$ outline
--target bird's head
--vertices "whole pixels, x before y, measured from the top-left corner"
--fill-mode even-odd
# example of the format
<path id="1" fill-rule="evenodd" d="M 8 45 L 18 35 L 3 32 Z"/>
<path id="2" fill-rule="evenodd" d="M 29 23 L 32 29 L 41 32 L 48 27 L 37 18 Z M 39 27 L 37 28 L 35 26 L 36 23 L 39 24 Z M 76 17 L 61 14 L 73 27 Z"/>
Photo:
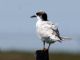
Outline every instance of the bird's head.
<path id="1" fill-rule="evenodd" d="M 37 17 L 37 19 L 41 19 L 41 20 L 45 21 L 49 20 L 47 18 L 47 13 L 43 11 L 39 11 L 34 15 L 30 17 L 33 18 Z"/>

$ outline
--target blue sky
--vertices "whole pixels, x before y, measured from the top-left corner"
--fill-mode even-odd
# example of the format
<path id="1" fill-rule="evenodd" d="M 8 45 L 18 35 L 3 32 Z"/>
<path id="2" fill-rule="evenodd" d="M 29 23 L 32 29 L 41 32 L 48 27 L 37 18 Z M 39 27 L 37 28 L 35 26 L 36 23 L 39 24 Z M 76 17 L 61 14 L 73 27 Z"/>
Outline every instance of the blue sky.
<path id="1" fill-rule="evenodd" d="M 70 41 L 65 41 L 61 43 L 56 43 L 51 46 L 50 50 L 61 50 L 74 51 L 76 52 L 80 50 L 80 46 L 79 48 L 80 43 L 79 39 L 80 35 L 80 26 L 79 28 L 80 22 L 80 7 L 79 9 L 80 5 L 79 0 L 0 0 L 0 49 L 20 49 L 27 50 L 34 49 L 34 50 L 42 48 L 42 43 L 38 38 L 36 34 L 35 28 L 36 19 L 31 19 L 30 16 L 35 14 L 37 10 L 42 10 L 46 11 L 48 15 L 48 19 L 54 22 L 58 25 L 61 35 L 63 35 L 68 36 L 74 38 Z"/>

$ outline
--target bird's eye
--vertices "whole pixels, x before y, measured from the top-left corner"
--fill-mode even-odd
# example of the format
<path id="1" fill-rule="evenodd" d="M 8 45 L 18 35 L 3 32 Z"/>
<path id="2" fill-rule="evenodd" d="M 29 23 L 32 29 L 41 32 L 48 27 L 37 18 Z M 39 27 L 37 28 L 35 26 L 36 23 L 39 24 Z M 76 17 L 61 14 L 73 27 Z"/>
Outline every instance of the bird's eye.
<path id="1" fill-rule="evenodd" d="M 40 13 L 36 13 L 36 15 L 40 15 Z"/>
<path id="2" fill-rule="evenodd" d="M 44 13 L 39 12 L 37 13 L 36 14 L 36 15 L 40 16 Z"/>

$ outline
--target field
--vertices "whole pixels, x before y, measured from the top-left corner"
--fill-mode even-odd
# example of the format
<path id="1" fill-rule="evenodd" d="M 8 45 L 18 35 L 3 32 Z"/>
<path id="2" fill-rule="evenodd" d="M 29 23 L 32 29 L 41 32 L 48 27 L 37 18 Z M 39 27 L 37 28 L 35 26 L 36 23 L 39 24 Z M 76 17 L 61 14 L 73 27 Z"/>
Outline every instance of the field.
<path id="1" fill-rule="evenodd" d="M 27 52 L 21 52 L 13 51 L 10 51 L 6 52 L 0 52 L 0 60 L 35 60 L 35 53 Z M 73 54 L 68 54 L 58 53 L 60 54 L 56 53 L 58 54 L 50 54 L 49 58 L 51 58 L 48 60 L 80 60 L 80 54 L 75 54 L 77 55 Z"/>

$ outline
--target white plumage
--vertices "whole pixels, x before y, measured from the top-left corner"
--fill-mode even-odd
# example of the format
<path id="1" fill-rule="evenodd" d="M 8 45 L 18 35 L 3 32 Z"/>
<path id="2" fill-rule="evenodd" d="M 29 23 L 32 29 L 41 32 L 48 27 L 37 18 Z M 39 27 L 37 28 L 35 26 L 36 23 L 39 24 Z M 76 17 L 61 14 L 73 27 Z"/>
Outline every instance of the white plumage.
<path id="1" fill-rule="evenodd" d="M 57 26 L 56 27 L 54 23 L 53 25 L 50 21 L 46 21 L 38 20 L 36 24 L 36 29 L 38 34 L 41 39 L 42 40 L 48 43 L 53 43 L 51 42 L 59 41 L 60 40 L 58 36 L 57 35 L 56 30 L 58 29 Z M 46 38 L 47 38 L 47 39 L 46 40 Z"/>

